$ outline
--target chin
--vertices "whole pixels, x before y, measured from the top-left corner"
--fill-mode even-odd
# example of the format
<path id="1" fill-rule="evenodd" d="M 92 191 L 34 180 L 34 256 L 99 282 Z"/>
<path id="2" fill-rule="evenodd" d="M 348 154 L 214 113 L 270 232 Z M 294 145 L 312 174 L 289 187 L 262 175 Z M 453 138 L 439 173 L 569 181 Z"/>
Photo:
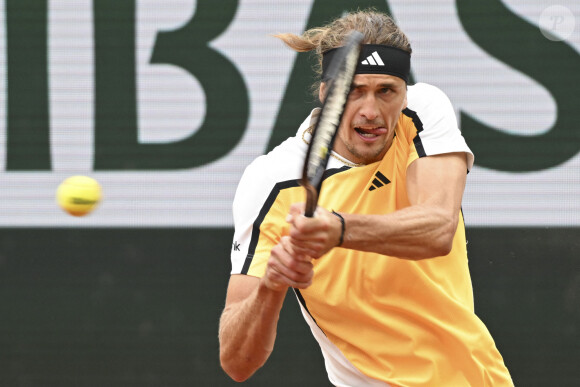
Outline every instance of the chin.
<path id="1" fill-rule="evenodd" d="M 370 164 L 378 161 L 382 159 L 382 151 L 380 155 L 376 155 L 376 153 L 358 153 L 356 156 L 355 154 L 355 158 L 354 162 L 361 164 Z"/>
<path id="2" fill-rule="evenodd" d="M 382 159 L 386 153 L 385 146 L 381 146 L 374 149 L 363 149 L 365 151 L 357 152 L 356 157 L 361 160 L 362 163 L 367 164 L 373 163 L 378 161 Z"/>

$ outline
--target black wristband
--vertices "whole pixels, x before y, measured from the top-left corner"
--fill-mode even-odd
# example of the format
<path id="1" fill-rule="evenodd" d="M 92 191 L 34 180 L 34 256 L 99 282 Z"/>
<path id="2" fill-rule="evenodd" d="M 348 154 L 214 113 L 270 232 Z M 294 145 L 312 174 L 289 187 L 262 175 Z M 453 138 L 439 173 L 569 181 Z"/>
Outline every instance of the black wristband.
<path id="1" fill-rule="evenodd" d="M 341 223 L 341 233 L 339 242 L 337 246 L 338 247 L 342 245 L 344 239 L 345 227 L 345 221 L 343 217 L 338 213 L 333 210 L 332 209 L 332 214 L 333 214 L 338 217 Z"/>

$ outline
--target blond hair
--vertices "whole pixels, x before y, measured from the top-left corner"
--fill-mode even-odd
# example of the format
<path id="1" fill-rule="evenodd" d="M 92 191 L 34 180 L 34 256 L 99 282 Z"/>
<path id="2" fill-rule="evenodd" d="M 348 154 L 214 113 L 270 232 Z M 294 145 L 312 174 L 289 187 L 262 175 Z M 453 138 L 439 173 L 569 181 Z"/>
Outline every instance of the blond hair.
<path id="1" fill-rule="evenodd" d="M 306 52 L 313 51 L 317 58 L 315 69 L 316 74 L 320 77 L 322 70 L 322 57 L 324 53 L 332 49 L 342 46 L 345 39 L 350 32 L 354 30 L 361 32 L 364 36 L 362 44 L 382 44 L 392 46 L 403 50 L 412 53 L 411 45 L 407 37 L 400 29 L 389 15 L 370 9 L 352 12 L 334 20 L 325 26 L 312 28 L 306 31 L 300 36 L 290 33 L 282 33 L 273 35 L 280 39 L 289 47 L 298 52 Z M 313 85 L 313 91 L 317 96 L 320 80 Z"/>

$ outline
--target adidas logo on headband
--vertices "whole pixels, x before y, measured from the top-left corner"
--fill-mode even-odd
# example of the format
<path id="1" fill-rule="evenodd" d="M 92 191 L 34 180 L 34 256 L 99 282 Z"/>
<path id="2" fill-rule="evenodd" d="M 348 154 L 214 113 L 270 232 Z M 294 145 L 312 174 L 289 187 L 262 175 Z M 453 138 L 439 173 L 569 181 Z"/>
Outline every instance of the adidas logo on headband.
<path id="1" fill-rule="evenodd" d="M 410 52 L 387 45 L 379 44 L 362 44 L 361 47 L 360 61 L 357 65 L 355 74 L 383 74 L 396 76 L 408 83 L 410 70 Z M 335 48 L 323 53 L 322 62 L 322 81 L 325 82 L 329 80 L 328 75 L 328 68 L 332 60 L 333 56 L 337 53 L 339 48 Z"/>
<path id="2" fill-rule="evenodd" d="M 381 66 L 385 66 L 384 62 L 382 60 L 377 51 L 375 51 L 360 63 L 363 65 Z"/>

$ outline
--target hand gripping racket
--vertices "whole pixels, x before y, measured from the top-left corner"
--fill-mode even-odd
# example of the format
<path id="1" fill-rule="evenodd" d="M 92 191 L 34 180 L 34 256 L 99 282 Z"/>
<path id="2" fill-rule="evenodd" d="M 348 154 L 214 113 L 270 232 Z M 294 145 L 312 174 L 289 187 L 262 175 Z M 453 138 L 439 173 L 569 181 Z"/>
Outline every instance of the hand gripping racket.
<path id="1" fill-rule="evenodd" d="M 353 31 L 347 38 L 345 43 L 333 57 L 328 67 L 328 90 L 317 121 L 313 130 L 311 140 L 306 153 L 301 183 L 306 190 L 307 197 L 306 202 L 305 216 L 312 217 L 316 208 L 324 174 L 341 119 L 346 105 L 348 96 L 354 76 L 360 52 L 360 44 L 364 36 L 357 31 Z"/>

